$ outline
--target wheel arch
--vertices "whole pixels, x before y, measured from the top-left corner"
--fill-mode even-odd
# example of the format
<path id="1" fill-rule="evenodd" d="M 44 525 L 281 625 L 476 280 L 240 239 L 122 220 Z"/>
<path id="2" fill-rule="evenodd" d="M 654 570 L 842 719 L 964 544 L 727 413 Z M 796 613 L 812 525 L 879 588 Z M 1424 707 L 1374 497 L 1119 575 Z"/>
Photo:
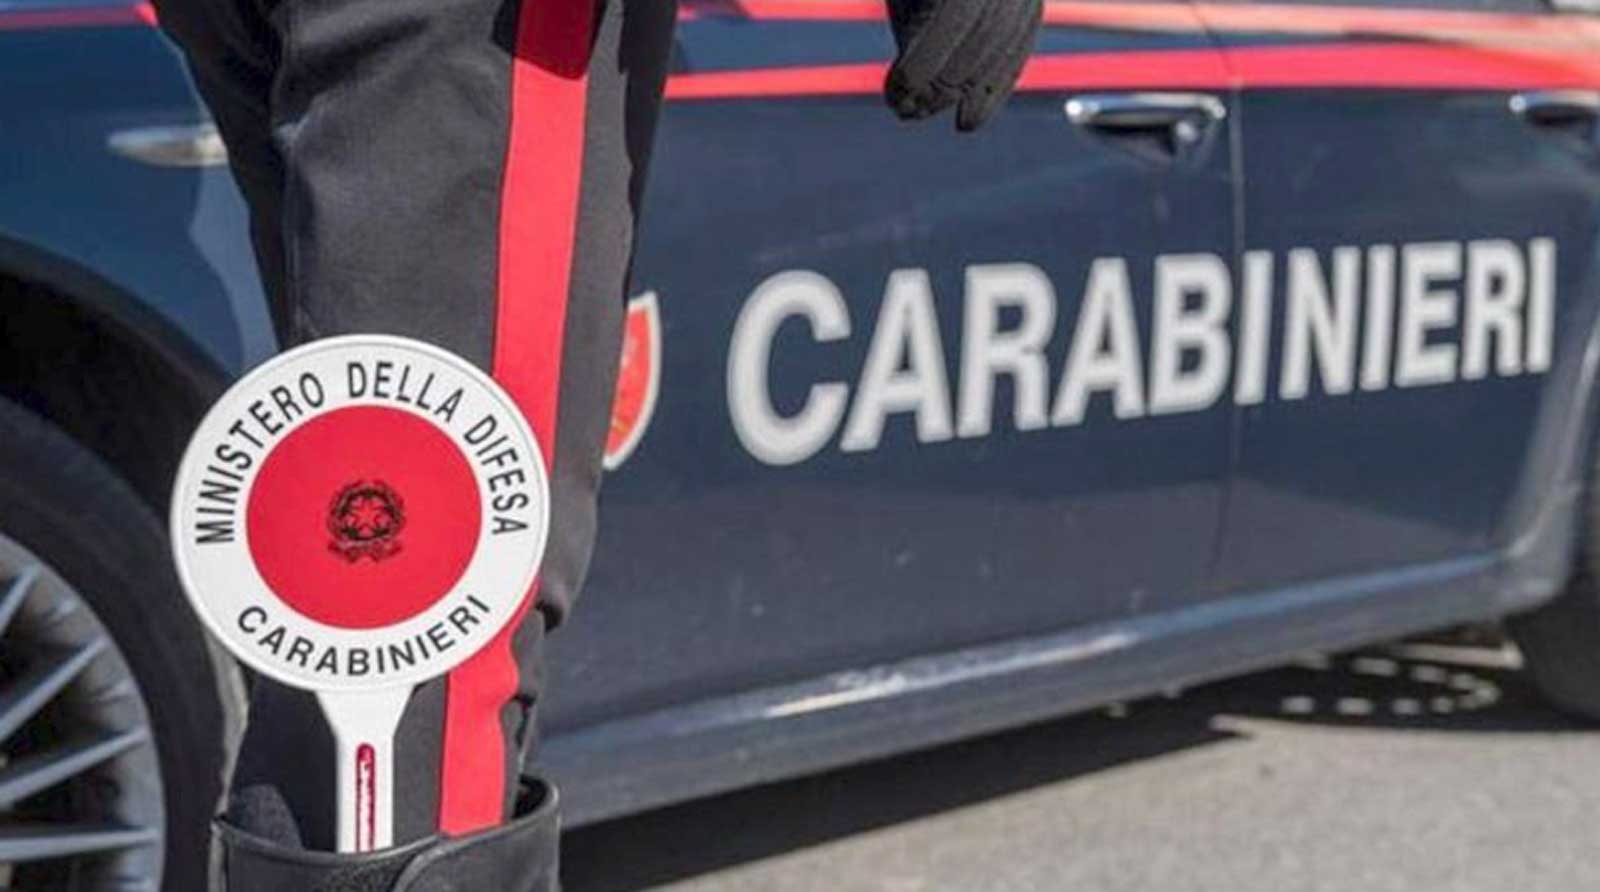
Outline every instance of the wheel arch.
<path id="1" fill-rule="evenodd" d="M 1504 583 L 1497 594 L 1501 614 L 1510 614 L 1535 608 L 1558 596 L 1572 575 L 1578 538 L 1584 531 L 1583 510 L 1600 442 L 1600 243 L 1590 247 L 1590 262 L 1582 291 L 1560 318 L 1555 349 L 1556 364 L 1551 368 L 1530 438 L 1529 452 L 1511 502 L 1496 529 L 1494 541 L 1504 556 Z"/>
<path id="2" fill-rule="evenodd" d="M 0 240 L 0 400 L 11 400 L 47 421 L 96 455 L 127 483 L 160 521 L 166 517 L 174 472 L 194 426 L 229 383 L 229 373 L 167 322 L 119 287 L 88 270 Z M 236 740 L 242 727 L 246 695 L 245 680 L 230 657 L 208 636 L 203 636 L 217 686 L 226 740 Z M 13 262 L 20 256 L 32 262 Z"/>
<path id="3" fill-rule="evenodd" d="M 110 464 L 160 517 L 165 515 L 172 476 L 193 426 L 225 387 L 230 375 L 211 357 L 150 308 L 105 278 L 71 263 L 10 243 L 0 243 L 0 395 L 24 406 L 59 427 Z"/>

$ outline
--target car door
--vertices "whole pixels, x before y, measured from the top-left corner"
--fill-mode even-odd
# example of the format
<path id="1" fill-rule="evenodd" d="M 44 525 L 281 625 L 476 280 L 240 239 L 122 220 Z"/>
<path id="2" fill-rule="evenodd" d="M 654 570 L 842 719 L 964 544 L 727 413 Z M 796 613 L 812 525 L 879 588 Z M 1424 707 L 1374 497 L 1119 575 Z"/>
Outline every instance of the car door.
<path id="1" fill-rule="evenodd" d="M 1252 590 L 1487 553 L 1533 460 L 1531 448 L 1548 379 L 1563 358 L 1560 337 L 1579 294 L 1592 293 L 1600 190 L 1595 111 L 1600 104 L 1592 17 L 1558 15 L 1538 0 L 1469 0 L 1426 4 L 1373 0 L 1347 6 L 1204 3 L 1198 8 L 1218 39 L 1241 91 L 1244 243 L 1240 320 L 1240 448 L 1219 575 L 1229 589 Z"/>
<path id="2" fill-rule="evenodd" d="M 624 373 L 636 392 L 659 395 L 606 489 L 597 559 L 587 600 L 560 639 L 555 731 L 771 684 L 1133 615 L 1202 598 L 1219 531 L 1230 416 L 1222 391 L 1230 255 L 1234 245 L 1233 166 L 1222 68 L 1197 19 L 1180 11 L 1153 28 L 1122 5 L 1090 3 L 1053 17 L 1022 92 L 998 121 L 977 136 L 956 135 L 950 122 L 897 124 L 879 95 L 892 44 L 876 1 L 687 5 L 646 207 L 636 279 L 639 343 L 659 340 L 659 387 L 637 369 Z M 641 400 L 631 400 L 624 424 L 637 429 Z"/>

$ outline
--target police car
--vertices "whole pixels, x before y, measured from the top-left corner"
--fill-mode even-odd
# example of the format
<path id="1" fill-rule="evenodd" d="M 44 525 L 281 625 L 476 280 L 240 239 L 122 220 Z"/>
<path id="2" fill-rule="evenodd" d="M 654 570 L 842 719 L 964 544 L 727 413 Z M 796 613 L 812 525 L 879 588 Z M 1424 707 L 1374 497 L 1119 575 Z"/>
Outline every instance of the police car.
<path id="1" fill-rule="evenodd" d="M 877 98 L 888 45 L 878 0 L 708 0 L 685 3 L 614 411 L 599 554 L 586 600 L 557 640 L 545 755 L 578 823 L 970 735 L 1325 650 L 1458 623 L 1508 617 L 1536 681 L 1564 709 L 1600 717 L 1600 608 L 1591 493 L 1600 344 L 1600 15 L 1570 0 L 1368 0 L 1339 4 L 1052 1 L 1040 49 L 1008 114 L 976 138 L 893 125 Z M 108 889 L 193 888 L 242 682 L 209 647 L 176 591 L 158 521 L 185 435 L 228 380 L 276 351 L 223 152 L 148 7 L 114 0 L 0 0 L 0 848 L 10 889 Z"/>

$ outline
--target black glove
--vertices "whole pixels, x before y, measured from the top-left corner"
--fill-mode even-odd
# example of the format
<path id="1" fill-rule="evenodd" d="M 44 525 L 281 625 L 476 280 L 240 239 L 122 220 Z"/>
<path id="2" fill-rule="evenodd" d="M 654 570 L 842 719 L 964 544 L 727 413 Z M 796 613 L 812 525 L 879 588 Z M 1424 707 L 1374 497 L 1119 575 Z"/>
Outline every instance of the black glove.
<path id="1" fill-rule="evenodd" d="M 213 892 L 558 892 L 558 848 L 560 831 L 556 793 L 553 788 L 537 783 L 527 791 L 515 822 L 476 835 L 454 839 L 434 838 L 367 855 L 339 855 L 303 850 L 290 839 L 274 839 L 282 822 L 271 821 L 248 832 L 227 821 L 219 821 L 215 827 Z"/>
<path id="2" fill-rule="evenodd" d="M 900 53 L 888 76 L 885 93 L 889 105 L 901 119 L 924 119 L 958 103 L 957 130 L 972 131 L 983 125 L 1008 100 L 1035 45 L 1042 20 L 1042 0 L 887 0 L 891 22 Z"/>

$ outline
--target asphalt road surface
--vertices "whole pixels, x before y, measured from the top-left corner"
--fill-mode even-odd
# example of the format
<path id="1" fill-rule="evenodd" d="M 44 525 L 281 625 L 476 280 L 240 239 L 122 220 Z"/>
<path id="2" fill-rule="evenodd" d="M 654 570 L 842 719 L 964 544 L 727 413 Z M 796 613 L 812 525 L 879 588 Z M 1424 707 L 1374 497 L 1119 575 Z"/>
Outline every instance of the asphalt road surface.
<path id="1" fill-rule="evenodd" d="M 1600 889 L 1600 734 L 1543 707 L 1516 669 L 1515 653 L 1492 646 L 1409 644 L 1297 665 L 1115 710 L 1063 720 L 937 750 L 708 800 L 573 832 L 565 845 L 567 892 L 667 889 L 677 892 L 1182 892 L 1388 892 L 1547 892 Z"/>

